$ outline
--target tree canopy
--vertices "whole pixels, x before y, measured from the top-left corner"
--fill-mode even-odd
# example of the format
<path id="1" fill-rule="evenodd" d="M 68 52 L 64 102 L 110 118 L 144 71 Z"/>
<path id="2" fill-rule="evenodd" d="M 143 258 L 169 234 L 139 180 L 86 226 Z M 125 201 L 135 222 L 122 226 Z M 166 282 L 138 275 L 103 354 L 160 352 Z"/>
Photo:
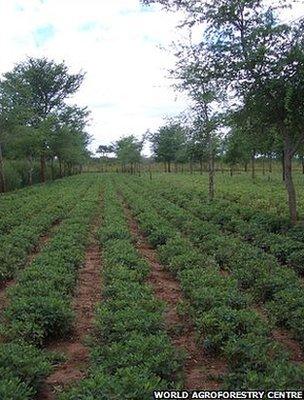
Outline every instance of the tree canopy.
<path id="1" fill-rule="evenodd" d="M 33 183 L 31 174 L 33 160 L 40 160 L 40 178 L 43 183 L 46 179 L 46 162 L 50 160 L 52 167 L 55 161 L 59 163 L 61 177 L 63 173 L 63 163 L 67 171 L 71 172 L 72 166 L 81 165 L 88 156 L 87 148 L 90 138 L 86 131 L 86 127 L 89 121 L 89 109 L 68 104 L 67 100 L 80 88 L 84 78 L 84 73 L 71 74 L 65 64 L 42 58 L 31 58 L 19 63 L 10 71 L 4 74 L 0 84 L 0 137 L 1 173 L 2 191 L 5 191 L 5 178 L 3 170 L 4 157 L 8 156 L 12 157 L 25 158 L 29 160 L 29 183 Z"/>

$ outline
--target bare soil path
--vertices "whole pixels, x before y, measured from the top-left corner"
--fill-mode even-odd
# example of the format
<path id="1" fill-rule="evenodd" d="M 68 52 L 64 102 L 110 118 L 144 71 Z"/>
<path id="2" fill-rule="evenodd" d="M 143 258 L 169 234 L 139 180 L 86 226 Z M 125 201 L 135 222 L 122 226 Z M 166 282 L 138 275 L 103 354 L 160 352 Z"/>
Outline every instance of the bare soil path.
<path id="1" fill-rule="evenodd" d="M 187 350 L 187 359 L 184 367 L 185 383 L 185 389 L 192 390 L 199 389 L 204 390 L 215 390 L 220 388 L 220 378 L 226 371 L 226 363 L 222 358 L 209 356 L 205 354 L 203 349 L 198 346 L 195 339 L 195 333 L 194 328 L 189 318 L 186 320 L 179 315 L 177 309 L 178 305 L 184 298 L 182 291 L 178 282 L 158 261 L 157 254 L 144 235 L 140 230 L 137 222 L 133 217 L 130 209 L 123 201 L 124 210 L 135 245 L 138 251 L 142 256 L 150 265 L 151 271 L 148 281 L 151 285 L 157 298 L 163 300 L 167 305 L 166 309 L 165 320 L 168 332 L 174 345 L 178 348 Z"/>
<path id="2" fill-rule="evenodd" d="M 93 323 L 94 311 L 96 305 L 101 299 L 101 261 L 100 250 L 96 235 L 98 229 L 100 225 L 100 219 L 95 219 L 93 226 L 89 245 L 86 251 L 84 266 L 79 272 L 77 288 L 74 296 L 73 309 L 76 316 L 73 331 L 70 337 L 64 340 L 51 343 L 47 346 L 47 350 L 51 351 L 55 351 L 65 354 L 66 361 L 57 366 L 52 374 L 47 378 L 45 383 L 38 394 L 37 399 L 42 400 L 51 400 L 56 399 L 56 394 L 64 388 L 76 381 L 83 379 L 86 375 L 89 358 L 89 352 L 88 347 L 84 343 L 87 336 L 91 332 Z"/>

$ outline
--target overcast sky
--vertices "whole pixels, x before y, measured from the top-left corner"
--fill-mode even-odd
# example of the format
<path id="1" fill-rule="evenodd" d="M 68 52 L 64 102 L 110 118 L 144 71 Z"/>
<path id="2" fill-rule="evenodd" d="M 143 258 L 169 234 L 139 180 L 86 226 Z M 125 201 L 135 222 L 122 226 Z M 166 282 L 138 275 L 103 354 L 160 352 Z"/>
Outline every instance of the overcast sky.
<path id="1" fill-rule="evenodd" d="M 174 60 L 168 51 L 164 51 L 160 47 L 168 47 L 172 41 L 178 39 L 180 34 L 176 27 L 179 19 L 177 15 L 164 13 L 158 6 L 147 8 L 140 5 L 138 0 L 0 0 L 0 51 L 1 57 L 0 74 L 12 69 L 15 63 L 21 61 L 27 56 L 46 56 L 57 61 L 65 61 L 73 72 L 82 70 L 88 73 L 83 86 L 73 100 L 80 105 L 87 105 L 92 112 L 92 121 L 88 131 L 94 138 L 91 148 L 96 149 L 99 144 L 108 144 L 123 135 L 130 134 L 140 135 L 148 129 L 154 130 L 162 124 L 164 115 L 174 116 L 186 108 L 186 100 L 173 92 L 167 70 L 174 65 Z M 293 10 L 286 12 L 282 18 L 286 20 L 295 18 L 304 14 L 304 1 L 300 2 Z"/>

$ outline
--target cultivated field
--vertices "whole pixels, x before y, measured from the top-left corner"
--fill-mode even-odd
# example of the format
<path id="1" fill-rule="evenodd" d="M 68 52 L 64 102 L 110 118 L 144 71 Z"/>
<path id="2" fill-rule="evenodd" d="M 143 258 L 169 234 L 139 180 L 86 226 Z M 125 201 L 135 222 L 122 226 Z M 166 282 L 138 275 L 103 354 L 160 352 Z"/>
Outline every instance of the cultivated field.
<path id="1" fill-rule="evenodd" d="M 154 174 L 151 181 L 148 174 L 140 177 L 120 174 L 88 174 L 63 179 L 50 184 L 23 189 L 0 197 L 0 287 L 1 335 L 0 354 L 0 400 L 54 399 L 67 400 L 151 399 L 154 389 L 302 389 L 304 382 L 304 290 L 303 285 L 304 263 L 304 225 L 290 226 L 286 195 L 279 173 L 253 179 L 245 173 L 230 177 L 228 173 L 216 175 L 216 196 L 212 203 L 208 202 L 208 176 L 196 174 Z M 299 173 L 295 178 L 298 194 L 300 215 L 304 215 L 304 175 Z"/>

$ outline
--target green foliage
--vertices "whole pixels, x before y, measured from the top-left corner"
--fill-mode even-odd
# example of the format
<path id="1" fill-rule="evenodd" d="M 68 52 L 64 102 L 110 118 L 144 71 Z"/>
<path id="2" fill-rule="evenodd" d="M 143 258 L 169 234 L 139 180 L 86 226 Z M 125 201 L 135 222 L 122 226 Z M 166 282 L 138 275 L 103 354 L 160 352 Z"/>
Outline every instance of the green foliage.
<path id="1" fill-rule="evenodd" d="M 259 315 L 249 310 L 235 310 L 228 307 L 218 307 L 209 312 L 204 314 L 197 322 L 200 331 L 204 341 L 204 347 L 211 352 L 220 352 L 226 344 L 228 340 L 242 337 L 248 334 L 254 335 L 257 337 L 269 335 L 270 327 L 265 326 L 265 323 Z"/>
<path id="2" fill-rule="evenodd" d="M 27 386 L 31 386 L 37 389 L 39 385 L 47 374 L 49 374 L 51 370 L 50 362 L 46 357 L 44 353 L 33 346 L 22 342 L 20 343 L 15 343 L 1 344 L 0 349 L 1 379 L 8 378 L 11 376 L 22 381 Z"/>
<path id="3" fill-rule="evenodd" d="M 164 390 L 168 389 L 168 382 L 163 380 L 158 376 L 152 373 L 148 369 L 141 367 L 130 367 L 118 369 L 116 373 L 112 374 L 108 374 L 102 371 L 101 372 L 97 372 L 91 377 L 85 380 L 76 388 L 60 396 L 60 400 L 96 400 L 94 399 L 107 400 L 110 398 L 120 398 L 134 400 L 141 400 L 144 398 L 148 399 L 156 388 L 160 390 Z"/>
<path id="4" fill-rule="evenodd" d="M 6 203 L 4 199 L 3 207 L 1 211 L 2 216 L 0 226 L 0 231 L 7 234 L 0 238 L 0 280 L 5 280 L 14 276 L 27 262 L 27 256 L 39 244 L 39 239 L 52 225 L 68 216 L 71 209 L 88 188 L 91 182 L 85 182 L 74 179 L 52 185 L 29 192 L 24 198 L 16 198 L 12 201 L 9 196 Z M 66 237 L 60 241 L 66 241 L 68 237 Z"/>
<path id="5" fill-rule="evenodd" d="M 185 146 L 186 139 L 184 130 L 179 124 L 175 123 L 171 123 L 167 125 L 162 127 L 158 131 L 153 134 L 151 134 L 149 138 L 152 144 L 152 148 L 155 156 L 157 160 L 168 163 L 168 168 L 169 172 L 171 171 L 170 166 L 171 162 L 178 161 L 180 154 L 181 149 Z"/>
<path id="6" fill-rule="evenodd" d="M 0 369 L 1 376 L 0 381 L 0 395 L 1 399 L 6 400 L 32 400 L 34 392 L 29 388 L 19 379 L 11 375 Z"/>
<path id="7" fill-rule="evenodd" d="M 161 376 L 164 379 L 170 380 L 179 366 L 180 361 L 174 351 L 166 334 L 162 333 L 156 335 L 151 332 L 146 334 L 143 331 L 140 333 L 133 332 L 123 341 L 121 336 L 117 342 L 112 342 L 109 346 L 93 348 L 92 353 L 92 359 L 95 364 L 100 366 L 100 369 L 113 373 L 121 368 L 134 367 L 141 367 Z"/>
<path id="8" fill-rule="evenodd" d="M 99 181 L 95 176 L 92 180 L 81 185 L 79 189 L 74 189 L 79 183 L 76 178 L 71 185 L 65 185 L 67 203 L 62 208 L 64 219 L 55 235 L 26 269 L 18 274 L 17 283 L 7 291 L 8 297 L 8 305 L 3 313 L 3 319 L 1 327 L 1 336 L 4 342 L 0 347 L 1 381 L 0 385 L 4 398 L 33 398 L 46 375 L 50 373 L 51 369 L 50 365 L 58 356 L 47 355 L 38 349 L 47 341 L 56 338 L 61 338 L 71 331 L 74 315 L 72 308 L 71 299 L 75 286 L 78 269 L 83 262 L 85 249 L 87 242 L 91 220 L 98 205 L 100 192 Z M 37 220 L 34 216 L 28 224 Z M 60 209 L 59 205 L 55 204 L 56 209 Z M 15 394 L 10 397 L 13 390 Z M 28 194 L 24 193 L 25 199 Z M 77 199 L 79 204 L 75 205 Z"/>
<path id="9" fill-rule="evenodd" d="M 141 160 L 141 152 L 143 145 L 143 141 L 137 140 L 134 135 L 129 135 L 131 136 L 124 137 L 118 140 L 113 146 L 113 150 L 116 155 L 118 160 L 124 168 L 130 163 L 132 169 L 131 172 L 134 173 L 134 165 L 139 163 Z"/>
<path id="10" fill-rule="evenodd" d="M 66 100 L 78 90 L 84 78 L 84 73 L 70 74 L 67 67 L 64 63 L 56 63 L 45 58 L 35 58 L 31 57 L 16 65 L 12 71 L 5 73 L 0 85 L 0 125 L 1 129 L 0 142 L 0 157 L 25 161 L 22 174 L 27 175 L 25 178 L 26 184 L 32 185 L 36 180 L 34 168 L 37 161 L 40 161 L 40 178 L 43 183 L 46 179 L 46 159 L 50 160 L 50 178 L 54 179 L 56 175 L 54 161 L 60 166 L 57 170 L 57 177 L 63 175 L 62 163 L 66 164 L 65 173 L 72 172 L 72 167 L 78 166 L 84 163 L 88 155 L 86 148 L 89 141 L 89 137 L 85 130 L 88 121 L 89 111 L 85 108 L 67 105 Z M 1 162 L 0 167 L 1 183 L 0 190 L 5 191 L 20 186 L 21 175 L 16 171 L 6 171 L 11 165 Z"/>
<path id="11" fill-rule="evenodd" d="M 85 379 L 77 386 L 61 396 L 61 400 L 74 399 L 104 399 L 120 397 L 126 399 L 136 399 L 149 398 L 155 388 L 169 388 L 178 387 L 179 375 L 182 361 L 182 357 L 173 346 L 166 333 L 163 316 L 164 304 L 155 299 L 151 286 L 143 282 L 149 273 L 149 268 L 146 262 L 142 259 L 134 248 L 121 204 L 116 195 L 113 187 L 109 182 L 104 195 L 104 214 L 103 225 L 99 232 L 99 237 L 103 250 L 104 262 L 103 275 L 104 281 L 103 300 L 96 310 L 94 325 L 94 335 L 92 339 L 92 366 L 89 377 Z"/>
<path id="12" fill-rule="evenodd" d="M 228 219 L 223 210 L 219 216 L 216 204 L 201 205 L 198 201 L 189 201 L 179 187 L 166 187 L 166 182 L 141 182 L 141 196 L 137 195 L 139 188 L 136 180 L 125 182 L 119 181 L 125 196 L 136 214 L 141 226 L 146 226 L 146 221 L 153 216 L 153 220 L 158 220 L 158 224 L 151 224 L 145 231 L 149 237 L 163 226 L 170 227 L 171 231 L 165 243 L 157 247 L 162 262 L 177 275 L 186 298 L 183 310 L 193 318 L 198 336 L 206 351 L 221 353 L 229 358 L 229 370 L 224 380 L 224 385 L 229 388 L 254 389 L 276 385 L 285 389 L 287 380 L 294 387 L 301 387 L 300 383 L 303 378 L 303 368 L 292 364 L 285 353 L 274 341 L 271 335 L 273 324 L 283 325 L 292 331 L 299 340 L 303 341 L 303 292 L 299 279 L 294 271 L 278 264 L 276 258 L 248 242 L 243 241 L 239 235 L 230 235 L 229 230 L 235 232 L 241 225 L 243 233 L 245 225 L 239 215 L 242 208 L 236 205 L 229 207 Z M 283 236 L 289 234 L 283 218 L 281 225 L 276 218 L 263 219 L 268 222 L 265 226 L 265 237 L 272 231 L 283 231 L 282 235 L 271 233 L 271 239 L 286 256 L 295 248 L 301 248 L 301 244 L 290 239 L 284 241 Z M 268 313 L 262 315 L 251 308 L 253 299 L 265 302 Z M 259 239 L 263 231 L 254 220 L 251 227 L 251 234 L 255 241 Z M 247 220 L 258 214 L 246 209 L 243 215 Z M 294 371 L 294 376 L 288 372 L 288 378 L 282 379 L 282 370 Z M 180 231 L 187 236 L 181 238 Z M 191 192 L 191 197 L 195 197 L 195 193 Z"/>

